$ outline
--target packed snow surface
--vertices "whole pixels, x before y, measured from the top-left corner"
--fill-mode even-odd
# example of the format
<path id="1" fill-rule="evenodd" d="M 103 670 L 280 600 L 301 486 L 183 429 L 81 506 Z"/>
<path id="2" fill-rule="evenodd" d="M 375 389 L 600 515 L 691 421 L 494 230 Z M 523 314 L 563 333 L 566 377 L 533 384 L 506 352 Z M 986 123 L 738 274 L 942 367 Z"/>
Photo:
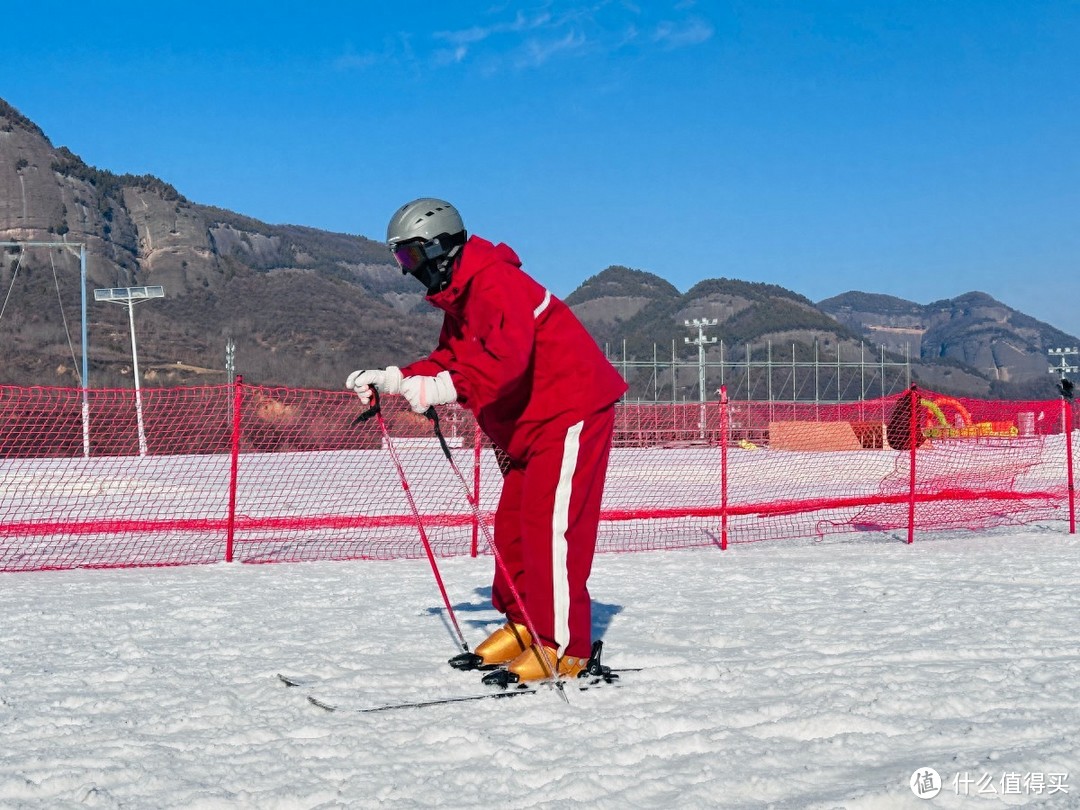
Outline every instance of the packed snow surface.
<path id="1" fill-rule="evenodd" d="M 427 561 L 190 566 L 181 568 L 0 574 L 0 808 L 310 808 L 395 807 L 802 808 L 983 807 L 1017 805 L 1080 806 L 1080 543 L 1057 523 L 1035 528 L 922 536 L 910 547 L 893 535 L 874 534 L 680 551 L 598 555 L 591 578 L 595 636 L 604 640 L 608 665 L 643 669 L 623 676 L 623 687 L 570 692 L 568 704 L 550 689 L 531 696 L 374 713 L 324 712 L 304 700 L 308 693 L 354 708 L 477 692 L 479 675 L 451 670 L 445 660 L 460 651 Z M 474 647 L 499 621 L 488 602 L 491 558 L 440 560 L 439 565 L 467 641 Z M 276 673 L 310 680 L 311 687 L 287 688 Z"/>

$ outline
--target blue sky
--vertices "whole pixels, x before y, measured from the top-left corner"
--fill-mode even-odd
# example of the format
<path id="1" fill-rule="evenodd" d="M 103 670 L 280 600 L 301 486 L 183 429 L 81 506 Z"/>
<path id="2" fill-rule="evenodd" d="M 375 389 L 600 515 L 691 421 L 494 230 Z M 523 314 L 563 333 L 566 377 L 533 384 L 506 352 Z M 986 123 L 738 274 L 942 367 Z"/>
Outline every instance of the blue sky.
<path id="1" fill-rule="evenodd" d="M 25 2 L 4 10 L 5 43 L 0 52 L 0 95 L 92 165 L 119 173 L 155 174 L 195 202 L 216 205 L 273 223 L 293 223 L 381 239 L 394 208 L 415 196 L 442 196 L 460 207 L 471 232 L 514 246 L 532 274 L 562 296 L 611 263 L 654 272 L 684 291 L 700 280 L 721 276 L 779 284 L 816 301 L 852 289 L 889 294 L 924 303 L 978 289 L 1076 336 L 1080 328 L 1080 3 L 1035 0 L 818 2 L 381 2 L 58 4 L 48 17 Z"/>

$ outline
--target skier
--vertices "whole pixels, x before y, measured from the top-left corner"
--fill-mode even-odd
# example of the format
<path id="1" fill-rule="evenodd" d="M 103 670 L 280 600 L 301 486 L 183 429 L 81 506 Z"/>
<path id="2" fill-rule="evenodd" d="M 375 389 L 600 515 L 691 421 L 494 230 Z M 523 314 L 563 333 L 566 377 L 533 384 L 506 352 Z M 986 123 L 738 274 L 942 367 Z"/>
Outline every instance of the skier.
<path id="1" fill-rule="evenodd" d="M 539 639 L 535 647 L 524 615 L 497 565 L 492 588 L 492 602 L 507 621 L 474 650 L 484 665 L 505 667 L 508 682 L 534 681 L 555 674 L 574 678 L 587 664 L 591 645 L 591 608 L 587 582 L 591 570 L 614 422 L 614 406 L 628 387 L 571 310 L 521 269 L 521 261 L 510 247 L 467 235 L 460 213 L 446 201 L 423 197 L 401 207 L 390 220 L 386 242 L 403 274 L 411 274 L 427 288 L 426 301 L 445 312 L 438 344 L 428 357 L 406 366 L 353 372 L 345 383 L 368 405 L 373 385 L 381 393 L 403 395 L 415 412 L 424 413 L 430 406 L 459 402 L 468 407 L 495 447 L 504 482 L 494 521 L 494 542 Z M 548 658 L 545 667 L 537 648 Z"/>

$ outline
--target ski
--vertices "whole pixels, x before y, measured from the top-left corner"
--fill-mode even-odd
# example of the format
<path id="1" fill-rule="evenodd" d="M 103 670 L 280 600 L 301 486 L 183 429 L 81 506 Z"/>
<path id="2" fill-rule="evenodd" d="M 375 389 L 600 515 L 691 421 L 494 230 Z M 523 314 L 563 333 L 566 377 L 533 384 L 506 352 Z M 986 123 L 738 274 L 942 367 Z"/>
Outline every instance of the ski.
<path id="1" fill-rule="evenodd" d="M 532 686 L 525 685 L 511 689 L 414 701 L 398 702 L 365 707 L 356 707 L 327 702 L 314 695 L 308 695 L 307 699 L 309 703 L 328 712 L 338 712 L 358 714 L 384 712 L 403 709 L 415 709 L 464 702 L 532 695 L 555 688 L 582 691 L 602 687 L 617 687 L 621 685 L 620 681 L 588 678 L 579 683 L 572 680 L 557 681 L 553 687 L 551 683 L 542 682 Z"/>
<path id="2" fill-rule="evenodd" d="M 292 676 L 288 676 L 278 672 L 277 679 L 287 687 L 301 687 L 314 685 L 312 683 Z"/>
<path id="3" fill-rule="evenodd" d="M 481 683 L 495 688 L 479 693 L 382 704 L 364 707 L 355 707 L 331 702 L 309 693 L 306 698 L 312 705 L 329 712 L 371 713 L 413 708 L 419 708 L 463 702 L 516 697 L 556 689 L 565 694 L 566 690 L 584 691 L 603 686 L 621 686 L 620 675 L 624 673 L 640 672 L 642 668 L 612 668 L 601 663 L 603 641 L 594 642 L 588 664 L 579 677 L 529 683 L 515 683 L 505 669 L 485 666 L 467 667 L 454 666 L 458 669 L 477 669 L 488 672 Z M 287 687 L 313 687 L 316 682 L 278 673 L 276 678 Z M 451 659 L 451 666 L 459 659 Z"/>

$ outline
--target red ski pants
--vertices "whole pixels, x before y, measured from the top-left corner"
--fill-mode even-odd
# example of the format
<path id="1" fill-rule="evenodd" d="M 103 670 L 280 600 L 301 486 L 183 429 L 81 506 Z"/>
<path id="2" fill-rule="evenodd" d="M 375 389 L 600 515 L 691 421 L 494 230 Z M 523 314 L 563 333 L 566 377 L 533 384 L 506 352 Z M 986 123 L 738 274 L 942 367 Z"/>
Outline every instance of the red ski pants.
<path id="1" fill-rule="evenodd" d="M 588 657 L 591 646 L 591 606 L 587 583 L 595 550 L 601 503 L 614 427 L 614 405 L 567 427 L 553 427 L 544 431 L 531 448 L 526 461 L 503 464 L 504 484 L 494 521 L 494 542 L 543 644 L 557 648 L 560 656 Z M 496 565 L 492 603 L 514 623 L 526 623 L 500 568 Z"/>

